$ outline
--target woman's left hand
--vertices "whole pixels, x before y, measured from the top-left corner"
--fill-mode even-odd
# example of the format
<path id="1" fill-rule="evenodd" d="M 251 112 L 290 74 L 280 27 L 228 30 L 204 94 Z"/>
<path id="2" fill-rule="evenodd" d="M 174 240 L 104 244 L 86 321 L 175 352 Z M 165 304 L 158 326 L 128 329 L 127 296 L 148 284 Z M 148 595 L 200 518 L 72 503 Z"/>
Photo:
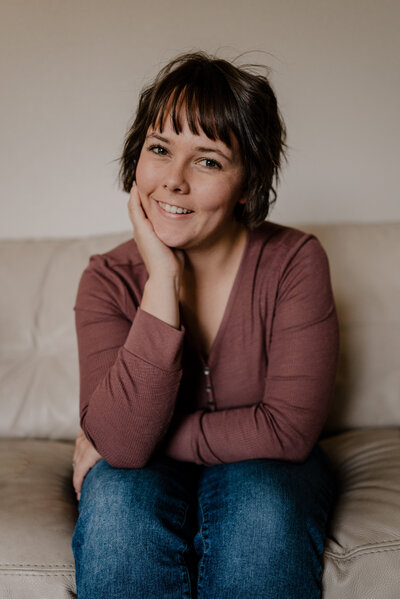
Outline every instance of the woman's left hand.
<path id="1" fill-rule="evenodd" d="M 83 431 L 81 430 L 78 435 L 76 440 L 73 461 L 74 468 L 73 479 L 73 484 L 78 500 L 80 500 L 83 481 L 89 470 L 101 459 L 101 455 L 97 451 L 92 444 L 87 438 Z"/>

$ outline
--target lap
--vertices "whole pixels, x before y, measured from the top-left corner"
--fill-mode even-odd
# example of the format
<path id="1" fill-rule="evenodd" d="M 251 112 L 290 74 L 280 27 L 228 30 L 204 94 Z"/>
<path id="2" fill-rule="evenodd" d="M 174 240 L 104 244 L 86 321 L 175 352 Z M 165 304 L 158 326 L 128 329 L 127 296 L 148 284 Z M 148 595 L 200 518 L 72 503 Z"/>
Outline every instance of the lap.
<path id="1" fill-rule="evenodd" d="M 160 457 L 151 460 L 144 469 L 115 469 L 101 459 L 86 476 L 82 489 L 82 496 L 79 507 L 80 511 L 89 510 L 120 511 L 125 512 L 128 504 L 131 510 L 139 509 L 155 511 L 170 507 L 176 512 L 189 509 L 196 511 L 199 527 L 205 510 L 209 515 L 216 514 L 216 520 L 221 525 L 225 515 L 227 527 L 236 513 L 242 522 L 247 515 L 253 519 L 256 514 L 261 518 L 277 515 L 280 511 L 319 515 L 324 520 L 331 507 L 334 490 L 334 483 L 328 460 L 320 448 L 316 446 L 306 461 L 301 463 L 264 459 L 250 460 L 208 467 L 204 467 Z"/>
<path id="2" fill-rule="evenodd" d="M 183 579 L 186 589 L 198 587 L 198 598 L 246 596 L 245 589 L 255 597 L 301 596 L 300 588 L 308 588 L 309 597 L 319 597 L 320 559 L 323 550 L 324 530 L 333 497 L 333 480 L 327 459 L 317 446 L 306 461 L 300 464 L 264 459 L 205 467 L 161 457 L 154 458 L 144 469 L 114 469 L 101 459 L 89 473 L 84 482 L 79 506 L 80 514 L 74 537 L 74 546 L 77 568 L 83 585 L 87 581 L 81 565 L 91 556 L 92 566 L 84 571 L 93 573 L 93 562 L 102 563 L 102 553 L 106 552 L 106 563 L 118 551 L 126 552 L 125 559 L 118 558 L 115 573 L 118 579 L 117 568 L 136 562 L 136 571 L 130 582 L 133 589 L 154 580 L 154 597 L 160 588 L 172 588 L 169 596 L 175 597 Z M 287 574 L 282 580 L 278 575 L 282 565 Z M 316 592 L 311 592 L 312 580 Z M 264 593 L 268 585 L 270 595 Z M 240 584 L 245 585 L 240 594 Z M 183 596 L 191 596 L 188 590 Z"/>

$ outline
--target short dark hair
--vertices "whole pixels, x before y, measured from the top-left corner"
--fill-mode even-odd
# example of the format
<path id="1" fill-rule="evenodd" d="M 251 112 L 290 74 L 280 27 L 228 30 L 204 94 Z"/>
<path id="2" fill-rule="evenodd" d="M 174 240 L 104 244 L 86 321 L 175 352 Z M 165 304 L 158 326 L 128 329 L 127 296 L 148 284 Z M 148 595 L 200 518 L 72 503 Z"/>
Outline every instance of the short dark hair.
<path id="1" fill-rule="evenodd" d="M 120 162 L 120 180 L 124 191 L 129 192 L 135 179 L 136 168 L 149 126 L 156 127 L 162 131 L 166 115 L 171 113 L 173 126 L 177 134 L 182 131 L 180 116 L 181 108 L 185 108 L 189 129 L 195 134 L 199 133 L 199 126 L 211 140 L 219 139 L 232 148 L 232 133 L 237 140 L 244 168 L 246 203 L 237 205 L 235 214 L 238 220 L 250 228 L 257 226 L 267 217 L 270 206 L 276 199 L 277 194 L 273 184 L 278 185 L 282 158 L 286 158 L 286 129 L 277 104 L 277 100 L 268 78 L 249 67 L 239 67 L 225 60 L 214 57 L 202 52 L 195 52 L 181 55 L 169 62 L 159 73 L 152 84 L 143 90 L 140 97 L 135 119 L 127 134 Z"/>

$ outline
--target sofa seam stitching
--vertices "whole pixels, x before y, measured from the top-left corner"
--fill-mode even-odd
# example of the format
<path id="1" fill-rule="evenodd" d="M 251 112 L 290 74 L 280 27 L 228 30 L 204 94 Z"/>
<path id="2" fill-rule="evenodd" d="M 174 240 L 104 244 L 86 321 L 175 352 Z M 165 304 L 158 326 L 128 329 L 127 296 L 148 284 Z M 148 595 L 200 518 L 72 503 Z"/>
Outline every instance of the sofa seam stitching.
<path id="1" fill-rule="evenodd" d="M 50 577 L 59 576 L 64 576 L 68 574 L 73 574 L 73 573 L 72 569 L 71 571 L 67 571 L 63 573 L 57 573 L 35 572 L 22 572 L 24 573 L 18 572 L 1 572 L 0 570 L 0 578 L 3 576 L 52 576 Z"/>
<path id="2" fill-rule="evenodd" d="M 328 557 L 333 560 L 340 561 L 349 561 L 363 555 L 368 555 L 377 553 L 381 553 L 391 551 L 396 551 L 400 550 L 400 544 L 395 545 L 397 546 L 391 547 L 383 547 L 379 549 L 374 549 L 368 550 L 367 548 L 363 549 L 357 549 L 350 553 L 341 555 L 334 554 L 326 550 L 323 557 Z"/>
<path id="3" fill-rule="evenodd" d="M 60 564 L 56 565 L 44 564 L 32 564 L 22 563 L 24 564 L 18 563 L 4 563 L 0 562 L 0 568 L 5 567 L 42 567 L 51 569 L 52 568 L 69 568 L 74 567 L 70 564 Z"/>

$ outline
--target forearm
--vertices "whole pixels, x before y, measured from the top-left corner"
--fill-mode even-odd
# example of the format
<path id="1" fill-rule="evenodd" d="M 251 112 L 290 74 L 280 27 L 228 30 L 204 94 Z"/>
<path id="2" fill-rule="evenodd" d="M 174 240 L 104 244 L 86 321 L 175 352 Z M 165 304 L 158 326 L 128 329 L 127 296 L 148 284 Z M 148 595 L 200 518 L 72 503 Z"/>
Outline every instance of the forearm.
<path id="1" fill-rule="evenodd" d="M 312 374 L 271 378 L 267 379 L 264 398 L 259 403 L 248 406 L 222 409 L 210 412 L 204 409 L 188 414 L 175 416 L 161 448 L 165 455 L 177 460 L 192 462 L 207 466 L 259 458 L 278 459 L 295 462 L 300 462 L 305 460 L 319 437 L 327 416 L 334 383 L 336 368 L 336 345 L 333 337 L 333 353 L 325 357 L 325 366 L 317 376 Z M 323 360 L 323 352 L 318 348 L 315 355 L 311 355 L 310 363 L 316 371 Z"/>
<path id="2" fill-rule="evenodd" d="M 202 410 L 177 418 L 172 424 L 160 449 L 161 453 L 176 460 L 191 462 L 207 466 L 253 459 L 277 459 L 295 462 L 300 462 L 305 460 L 319 436 L 322 421 L 304 420 L 301 424 L 294 418 L 283 427 L 279 424 L 280 416 L 272 411 L 265 404 L 261 403 L 253 406 L 209 412 Z"/>
<path id="3" fill-rule="evenodd" d="M 86 434 L 101 455 L 114 467 L 140 468 L 144 466 L 166 433 L 173 415 L 181 377 L 181 357 L 184 332 L 172 327 L 144 311 L 140 308 L 126 336 L 123 332 L 128 323 L 121 320 L 106 319 L 104 315 L 77 310 L 76 314 L 78 330 L 82 332 L 78 337 L 80 352 L 81 390 L 81 424 Z"/>
<path id="4" fill-rule="evenodd" d="M 158 318 L 178 330 L 180 326 L 179 301 L 179 278 L 170 276 L 158 275 L 152 275 L 148 280 L 145 285 L 142 299 L 140 307 L 147 312 Z"/>

